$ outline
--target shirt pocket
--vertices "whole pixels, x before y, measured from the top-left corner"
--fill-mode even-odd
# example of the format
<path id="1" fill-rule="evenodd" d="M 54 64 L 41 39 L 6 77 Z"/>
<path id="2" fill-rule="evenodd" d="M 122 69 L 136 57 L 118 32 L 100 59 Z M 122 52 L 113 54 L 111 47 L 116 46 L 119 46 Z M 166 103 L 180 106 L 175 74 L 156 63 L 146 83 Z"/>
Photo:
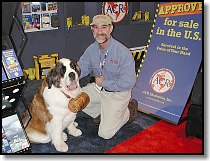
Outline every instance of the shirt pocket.
<path id="1" fill-rule="evenodd" d="M 116 77 L 119 73 L 118 69 L 118 65 L 116 64 L 112 65 L 114 64 L 107 64 L 106 68 L 104 69 L 106 69 L 106 73 L 111 77 Z"/>

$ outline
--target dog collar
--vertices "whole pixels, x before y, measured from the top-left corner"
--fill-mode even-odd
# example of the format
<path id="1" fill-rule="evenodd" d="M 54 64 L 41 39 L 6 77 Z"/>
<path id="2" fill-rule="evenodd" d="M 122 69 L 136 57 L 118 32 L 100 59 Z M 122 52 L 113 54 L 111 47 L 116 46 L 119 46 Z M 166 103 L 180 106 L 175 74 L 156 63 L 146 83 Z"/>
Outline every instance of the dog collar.
<path id="1" fill-rule="evenodd" d="M 67 98 L 71 98 L 71 97 L 62 91 L 62 92 Z"/>

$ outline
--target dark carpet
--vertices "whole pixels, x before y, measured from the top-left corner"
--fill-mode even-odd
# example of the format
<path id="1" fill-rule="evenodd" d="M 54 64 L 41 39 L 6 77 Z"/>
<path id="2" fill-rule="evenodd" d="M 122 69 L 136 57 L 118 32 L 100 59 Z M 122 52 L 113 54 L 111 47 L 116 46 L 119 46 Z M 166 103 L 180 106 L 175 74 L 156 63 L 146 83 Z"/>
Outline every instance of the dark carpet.
<path id="1" fill-rule="evenodd" d="M 156 123 L 159 119 L 153 117 L 143 113 L 139 112 L 138 111 L 138 116 L 136 120 L 133 122 L 129 124 L 124 125 L 116 134 L 113 138 L 107 140 L 105 139 L 100 138 L 97 133 L 98 133 L 98 125 L 93 124 L 93 118 L 92 118 L 83 112 L 79 112 L 77 115 L 76 122 L 78 122 L 79 126 L 78 127 L 83 133 L 82 135 L 78 137 L 74 137 L 70 135 L 68 135 L 68 140 L 66 141 L 67 145 L 68 143 L 69 149 L 67 153 L 75 153 L 73 154 L 80 153 L 103 153 L 120 143 L 137 134 L 145 129 L 150 126 Z M 28 105 L 36 91 L 41 82 L 41 80 L 27 80 L 23 91 L 22 94 L 26 104 Z M 56 151 L 55 146 L 50 143 L 46 143 L 48 144 L 31 144 L 32 153 L 61 153 Z M 20 116 L 21 116 L 25 108 L 24 109 L 24 105 L 21 101 L 17 108 L 19 112 Z M 84 83 L 80 85 L 84 87 Z"/>

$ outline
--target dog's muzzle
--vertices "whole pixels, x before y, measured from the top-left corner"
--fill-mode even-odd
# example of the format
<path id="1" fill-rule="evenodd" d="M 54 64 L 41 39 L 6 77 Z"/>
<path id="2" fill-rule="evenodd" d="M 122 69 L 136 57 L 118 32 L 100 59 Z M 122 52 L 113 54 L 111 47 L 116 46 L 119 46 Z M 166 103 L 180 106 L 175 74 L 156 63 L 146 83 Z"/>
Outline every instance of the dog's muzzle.
<path id="1" fill-rule="evenodd" d="M 71 91 L 72 90 L 74 90 L 78 87 L 77 82 L 76 80 L 75 80 L 71 82 L 70 85 L 67 86 L 67 89 Z"/>

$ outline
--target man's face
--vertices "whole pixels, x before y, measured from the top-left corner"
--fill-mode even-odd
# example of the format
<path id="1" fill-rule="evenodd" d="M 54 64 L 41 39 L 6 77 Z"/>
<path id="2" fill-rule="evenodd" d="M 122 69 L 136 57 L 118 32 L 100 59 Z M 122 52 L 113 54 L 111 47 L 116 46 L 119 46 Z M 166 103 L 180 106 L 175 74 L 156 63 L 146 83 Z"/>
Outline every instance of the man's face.
<path id="1" fill-rule="evenodd" d="M 100 44 L 102 44 L 106 42 L 111 36 L 111 34 L 113 27 L 112 25 L 103 25 L 97 24 L 99 25 L 95 25 L 91 26 L 91 28 L 93 32 L 94 39 Z"/>

